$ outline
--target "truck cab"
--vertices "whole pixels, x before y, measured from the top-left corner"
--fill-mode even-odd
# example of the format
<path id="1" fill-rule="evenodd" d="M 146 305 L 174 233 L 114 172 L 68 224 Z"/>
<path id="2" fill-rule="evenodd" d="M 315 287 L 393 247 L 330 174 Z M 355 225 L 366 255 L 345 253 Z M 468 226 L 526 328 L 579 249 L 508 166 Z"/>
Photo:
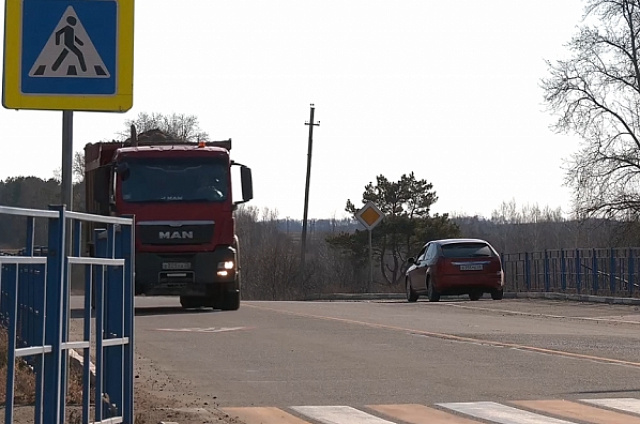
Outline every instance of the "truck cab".
<path id="1" fill-rule="evenodd" d="M 149 139 L 142 142 L 133 136 L 128 142 L 88 144 L 85 148 L 86 178 L 88 211 L 106 215 L 135 216 L 135 295 L 160 296 L 178 296 L 184 308 L 209 307 L 225 310 L 239 309 L 240 293 L 239 241 L 236 235 L 233 212 L 239 204 L 248 201 L 253 197 L 251 169 L 230 159 L 231 141 L 190 143 Z M 239 167 L 242 187 L 242 199 L 234 202 L 233 195 L 232 169 L 235 165 Z"/>

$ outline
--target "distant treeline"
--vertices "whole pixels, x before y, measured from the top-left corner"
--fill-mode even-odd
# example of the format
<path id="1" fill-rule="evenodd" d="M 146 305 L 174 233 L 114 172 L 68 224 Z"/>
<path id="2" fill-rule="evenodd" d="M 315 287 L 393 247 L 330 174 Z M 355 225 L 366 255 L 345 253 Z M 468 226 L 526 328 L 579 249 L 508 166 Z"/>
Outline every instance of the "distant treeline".
<path id="1" fill-rule="evenodd" d="M 514 203 L 505 203 L 488 218 L 476 216 L 450 216 L 451 220 L 457 224 L 463 237 L 476 237 L 488 240 L 501 252 L 508 253 L 564 248 L 571 248 L 640 246 L 640 227 L 635 223 L 630 223 L 598 219 L 578 220 L 564 218 L 559 210 L 540 209 L 536 206 L 526 206 L 518 209 Z M 0 206 L 10 206 L 37 209 L 47 209 L 49 205 L 59 204 L 61 196 L 60 180 L 54 179 L 45 180 L 35 177 L 12 177 L 0 182 Z M 337 219 L 312 219 L 307 222 L 308 237 L 321 238 L 326 235 L 363 230 L 363 226 L 354 219 Z M 0 215 L 0 248 L 23 248 L 26 231 L 26 220 L 6 215 Z M 278 217 L 273 211 L 254 212 L 250 214 L 253 221 L 266 223 L 295 240 L 300 238 L 302 230 L 302 220 Z M 73 211 L 85 211 L 84 182 L 74 183 L 74 200 Z M 36 244 L 46 244 L 46 231 L 43 225 L 36 227 Z M 247 221 L 239 220 L 239 225 Z"/>
<path id="2" fill-rule="evenodd" d="M 59 205 L 61 197 L 61 182 L 53 178 L 46 180 L 35 177 L 12 177 L 0 182 L 0 206 L 7 206 L 46 210 L 51 205 Z M 27 222 L 25 218 L 1 214 L 0 219 L 0 248 L 22 248 L 25 244 Z M 74 184 L 74 211 L 84 211 L 84 184 L 82 182 Z M 46 245 L 47 231 L 45 223 L 41 220 L 36 220 L 35 243 L 39 245 Z"/>
<path id="3" fill-rule="evenodd" d="M 376 263 L 372 283 L 369 279 L 368 251 L 366 231 L 356 219 L 313 219 L 308 221 L 306 267 L 301 268 L 301 220 L 279 218 L 276 212 L 244 205 L 236 212 L 236 226 L 240 238 L 243 294 L 244 299 L 290 300 L 307 298 L 329 292 L 403 291 L 403 273 L 407 266 L 407 260 L 424 241 L 416 239 L 409 249 L 380 252 L 380 238 L 390 227 L 373 229 Z M 450 222 L 449 231 L 457 236 L 487 239 L 500 253 L 513 253 L 548 249 L 640 246 L 640 232 L 636 223 L 594 219 L 579 220 L 566 218 L 557 210 L 541 209 L 536 206 L 526 206 L 519 209 L 513 202 L 503 205 L 488 218 L 473 216 L 441 216 L 442 222 Z M 33 177 L 19 177 L 0 181 L 0 205 L 37 209 L 45 209 L 60 202 L 60 183 L 57 179 L 44 180 Z M 25 246 L 27 222 L 25 218 L 0 214 L 0 249 L 15 251 Z M 84 183 L 76 183 L 74 187 L 74 211 L 84 211 Z M 40 219 L 35 232 L 35 245 L 47 245 L 47 225 Z M 392 264 L 395 268 L 392 278 L 386 275 Z"/>

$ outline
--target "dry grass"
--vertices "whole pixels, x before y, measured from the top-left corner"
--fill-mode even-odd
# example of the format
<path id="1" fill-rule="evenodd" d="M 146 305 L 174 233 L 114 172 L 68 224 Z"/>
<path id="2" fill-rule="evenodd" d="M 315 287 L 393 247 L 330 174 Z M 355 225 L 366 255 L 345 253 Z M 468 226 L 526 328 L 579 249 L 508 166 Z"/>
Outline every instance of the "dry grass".
<path id="1" fill-rule="evenodd" d="M 36 398 L 36 384 L 35 375 L 29 364 L 19 357 L 16 361 L 15 371 L 14 406 L 34 405 Z M 5 328 L 0 327 L 0 405 L 6 405 L 6 385 L 8 366 L 8 334 Z M 82 371 L 77 367 L 69 367 L 68 383 L 67 402 L 68 405 L 81 405 L 83 384 L 82 379 Z"/>
<path id="2" fill-rule="evenodd" d="M 135 424 L 151 424 L 166 421 L 176 421 L 182 424 L 200 424 L 204 422 L 214 422 L 222 424 L 240 422 L 218 411 L 212 411 L 208 417 L 204 418 L 198 413 L 180 410 L 184 408 L 189 409 L 194 405 L 183 405 L 176 401 L 152 394 L 150 390 L 149 381 L 153 381 L 153 377 L 148 374 L 155 370 L 147 370 L 143 377 L 135 379 Z M 34 418 L 35 392 L 36 385 L 35 376 L 30 367 L 22 360 L 17 360 L 16 365 L 16 372 L 14 396 L 14 424 L 31 424 Z M 82 367 L 70 366 L 69 371 L 67 401 L 65 412 L 67 424 L 82 424 Z M 6 329 L 0 327 L 0 424 L 4 414 L 3 406 L 6 405 L 6 381 L 8 350 L 8 337 Z M 91 394 L 91 405 L 94 404 L 94 393 L 92 389 Z M 95 412 L 92 405 L 89 410 L 92 418 Z"/>
<path id="3" fill-rule="evenodd" d="M 23 415 L 32 421 L 34 412 L 33 407 L 36 400 L 36 385 L 35 374 L 29 365 L 22 358 L 16 361 L 16 368 L 14 392 L 14 407 L 21 408 L 22 414 L 18 414 L 17 422 L 22 422 L 19 417 Z M 69 371 L 66 415 L 68 424 L 80 424 L 82 421 L 82 393 L 83 389 L 82 372 L 79 367 L 70 366 Z M 5 328 L 0 327 L 0 407 L 6 406 L 6 388 L 8 357 L 8 334 Z M 144 411 L 136 413 L 135 424 L 144 424 L 149 422 Z M 92 390 L 91 395 L 91 405 L 93 405 L 94 394 Z M 91 407 L 91 414 L 93 414 L 93 407 Z"/>
<path id="4" fill-rule="evenodd" d="M 29 405 L 35 403 L 35 391 L 36 385 L 35 376 L 31 369 L 23 359 L 17 359 L 16 366 L 14 402 L 15 405 Z M 8 334 L 5 328 L 0 327 L 0 383 L 7 382 L 8 360 Z M 0 405 L 6 405 L 6 384 L 0 384 Z"/>

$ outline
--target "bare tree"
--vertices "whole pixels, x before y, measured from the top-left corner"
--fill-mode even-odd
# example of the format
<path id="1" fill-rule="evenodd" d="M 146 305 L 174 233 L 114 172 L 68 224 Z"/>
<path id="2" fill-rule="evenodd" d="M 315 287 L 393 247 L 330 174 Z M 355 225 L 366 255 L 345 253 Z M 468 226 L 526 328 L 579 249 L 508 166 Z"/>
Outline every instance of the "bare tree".
<path id="1" fill-rule="evenodd" d="M 177 114 L 166 115 L 158 113 L 149 114 L 144 112 L 139 114 L 135 120 L 127 120 L 125 124 L 127 129 L 118 135 L 124 140 L 130 136 L 130 126 L 134 124 L 139 134 L 145 132 L 152 130 L 160 130 L 174 140 L 182 140 L 191 142 L 204 141 L 209 141 L 209 134 L 200 129 L 197 117 L 193 115 Z"/>
<path id="2" fill-rule="evenodd" d="M 74 183 L 80 183 L 84 181 L 84 176 L 85 162 L 84 153 L 77 150 L 74 154 L 72 165 L 72 172 Z M 54 179 L 61 182 L 62 176 L 62 170 L 60 166 L 53 171 Z"/>
<path id="3" fill-rule="evenodd" d="M 566 183 L 574 189 L 576 213 L 592 216 L 623 218 L 640 215 L 640 61 L 639 57 L 640 39 L 640 0 L 587 0 L 583 22 L 577 33 L 568 44 L 572 58 L 554 63 L 547 62 L 551 76 L 542 80 L 542 86 L 545 91 L 545 100 L 549 108 L 558 118 L 554 126 L 558 132 L 573 133 L 581 137 L 582 143 L 580 150 L 567 161 Z"/>

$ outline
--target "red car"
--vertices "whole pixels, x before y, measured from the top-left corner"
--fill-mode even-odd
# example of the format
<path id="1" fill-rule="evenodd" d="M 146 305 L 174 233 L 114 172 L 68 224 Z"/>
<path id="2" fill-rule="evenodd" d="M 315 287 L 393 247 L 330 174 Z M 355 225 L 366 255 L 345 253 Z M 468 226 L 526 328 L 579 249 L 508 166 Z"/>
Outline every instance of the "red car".
<path id="1" fill-rule="evenodd" d="M 439 301 L 441 295 L 455 295 L 468 294 L 471 300 L 477 300 L 485 293 L 489 293 L 493 300 L 502 300 L 503 294 L 504 278 L 500 254 L 487 242 L 480 239 L 444 239 L 428 242 L 420 251 L 417 256 L 408 259 L 410 266 L 406 272 L 406 293 L 408 302 L 415 302 L 420 295 L 426 295 L 430 302 Z"/>

